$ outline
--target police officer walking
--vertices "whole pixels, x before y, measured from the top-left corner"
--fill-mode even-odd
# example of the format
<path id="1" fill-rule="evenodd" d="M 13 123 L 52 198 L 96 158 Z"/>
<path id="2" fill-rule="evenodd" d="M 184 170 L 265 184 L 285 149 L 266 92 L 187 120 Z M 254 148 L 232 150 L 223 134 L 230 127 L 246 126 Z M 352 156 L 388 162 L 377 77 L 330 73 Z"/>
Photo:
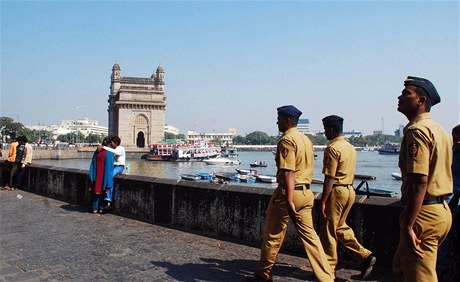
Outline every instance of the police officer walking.
<path id="1" fill-rule="evenodd" d="M 338 241 L 357 256 L 357 260 L 361 268 L 361 279 L 365 279 L 371 272 L 376 261 L 376 259 L 369 250 L 365 248 L 358 242 L 352 229 L 347 225 L 346 220 L 355 200 L 355 192 L 353 186 L 354 177 L 356 162 L 356 152 L 354 148 L 343 136 L 343 118 L 335 115 L 331 115 L 322 119 L 326 137 L 330 141 L 324 152 L 323 165 L 324 182 L 321 203 L 321 211 L 323 218 L 320 228 L 320 239 L 329 262 L 334 272 L 338 263 L 337 248 Z"/>
<path id="2" fill-rule="evenodd" d="M 430 118 L 430 107 L 439 103 L 441 99 L 434 85 L 427 79 L 408 76 L 404 83 L 405 87 L 398 99 L 398 111 L 405 115 L 409 121 L 405 128 L 399 158 L 399 165 L 402 176 L 401 192 L 404 209 L 400 217 L 400 241 L 393 260 L 393 271 L 397 281 L 437 281 L 436 266 L 437 249 L 446 236 L 451 226 L 452 218 L 449 207 L 443 199 L 452 193 L 453 188 L 451 167 L 452 157 L 452 148 L 449 136 L 443 127 Z"/>
<path id="3" fill-rule="evenodd" d="M 279 186 L 275 189 L 266 212 L 266 221 L 260 260 L 257 265 L 253 281 L 271 281 L 273 268 L 278 253 L 284 239 L 288 222 L 292 220 L 309 259 L 317 281 L 334 281 L 334 274 L 330 267 L 318 236 L 313 228 L 312 209 L 314 202 L 314 197 L 310 187 L 313 176 L 314 161 L 313 144 L 306 136 L 297 130 L 298 119 L 302 113 L 292 105 L 277 108 L 278 115 L 277 122 L 279 131 L 283 133 L 277 145 L 276 161 L 277 169 L 277 181 Z"/>

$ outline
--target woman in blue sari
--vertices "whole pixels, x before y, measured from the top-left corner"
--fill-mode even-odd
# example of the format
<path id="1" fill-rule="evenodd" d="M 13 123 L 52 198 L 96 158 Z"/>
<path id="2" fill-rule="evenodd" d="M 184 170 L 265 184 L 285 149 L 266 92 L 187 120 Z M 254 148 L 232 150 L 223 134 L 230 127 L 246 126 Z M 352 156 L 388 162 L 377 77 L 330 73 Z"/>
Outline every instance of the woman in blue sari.
<path id="1" fill-rule="evenodd" d="M 90 167 L 89 178 L 90 183 L 89 190 L 91 192 L 92 206 L 92 214 L 101 213 L 104 209 L 104 198 L 113 188 L 113 177 L 112 175 L 114 167 L 113 162 L 114 157 L 112 153 L 103 149 L 98 148 L 93 155 Z M 107 138 L 103 140 L 103 145 L 107 143 L 108 139 Z"/>

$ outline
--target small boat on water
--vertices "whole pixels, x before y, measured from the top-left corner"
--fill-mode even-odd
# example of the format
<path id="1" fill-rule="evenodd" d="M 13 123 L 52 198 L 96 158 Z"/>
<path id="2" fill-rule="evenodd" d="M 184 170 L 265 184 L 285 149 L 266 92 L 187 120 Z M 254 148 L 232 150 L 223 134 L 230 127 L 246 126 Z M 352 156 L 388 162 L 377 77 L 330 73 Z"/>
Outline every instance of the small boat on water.
<path id="1" fill-rule="evenodd" d="M 202 178 L 200 179 L 210 179 L 214 176 L 212 174 L 205 172 L 197 172 L 196 175 L 200 177 Z"/>
<path id="2" fill-rule="evenodd" d="M 203 160 L 203 162 L 207 165 L 237 165 L 241 164 L 241 161 L 239 160 L 231 160 L 227 158 L 224 158 L 219 157 L 215 158 L 212 158 Z"/>
<path id="3" fill-rule="evenodd" d="M 238 155 L 237 148 L 233 147 L 228 147 L 228 146 L 226 147 L 222 147 L 221 150 L 221 155 L 228 158 L 234 158 L 238 157 Z"/>
<path id="4" fill-rule="evenodd" d="M 186 180 L 193 180 L 191 181 L 201 180 L 201 177 L 195 174 L 181 174 L 181 179 Z"/>
<path id="5" fill-rule="evenodd" d="M 384 155 L 390 155 L 399 154 L 400 150 L 400 144 L 396 143 L 391 143 L 389 142 L 385 144 L 385 145 L 378 149 L 378 153 Z"/>
<path id="6" fill-rule="evenodd" d="M 215 172 L 214 175 L 215 177 L 230 181 L 232 180 L 234 181 L 239 180 L 239 174 L 237 174 L 229 172 Z"/>
<path id="7" fill-rule="evenodd" d="M 257 175 L 258 173 L 258 171 L 257 170 L 249 169 L 241 169 L 237 168 L 236 170 L 239 174 L 244 175 Z"/>
<path id="8" fill-rule="evenodd" d="M 396 180 L 402 180 L 402 175 L 399 173 L 392 173 L 391 176 Z"/>
<path id="9" fill-rule="evenodd" d="M 250 164 L 250 167 L 267 167 L 268 165 L 268 163 L 260 161 L 260 162 L 255 161 L 255 162 Z"/>
<path id="10" fill-rule="evenodd" d="M 277 181 L 275 176 L 263 175 L 256 175 L 256 177 L 259 182 L 268 183 L 276 183 Z"/>
<path id="11" fill-rule="evenodd" d="M 244 175 L 240 174 L 239 176 L 239 180 L 242 182 L 249 183 L 255 183 L 256 181 L 256 177 L 251 175 Z"/>
<path id="12" fill-rule="evenodd" d="M 220 149 L 217 145 L 212 142 L 200 141 L 193 142 L 179 141 L 174 142 L 176 143 L 165 144 L 167 143 L 155 144 L 150 144 L 150 153 L 142 157 L 149 161 L 174 161 L 178 162 L 185 161 L 198 161 L 203 159 L 215 157 L 220 155 Z"/>
<path id="13" fill-rule="evenodd" d="M 355 193 L 358 195 L 365 195 L 368 197 L 372 196 L 389 197 L 396 197 L 397 193 L 398 192 L 387 190 L 373 188 L 369 188 L 369 186 L 367 180 L 362 180 L 360 184 L 355 188 Z M 365 189 L 363 186 L 365 185 Z M 363 188 L 361 189 L 362 186 Z"/>

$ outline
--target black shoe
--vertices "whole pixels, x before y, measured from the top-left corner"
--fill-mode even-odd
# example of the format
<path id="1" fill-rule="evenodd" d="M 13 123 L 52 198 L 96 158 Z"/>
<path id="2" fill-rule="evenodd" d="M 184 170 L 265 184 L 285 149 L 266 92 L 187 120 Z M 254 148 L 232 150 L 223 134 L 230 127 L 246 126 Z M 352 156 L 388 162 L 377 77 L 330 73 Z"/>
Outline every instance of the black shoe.
<path id="1" fill-rule="evenodd" d="M 360 266 L 361 270 L 361 279 L 366 279 L 371 273 L 373 269 L 373 267 L 376 262 L 376 257 L 371 254 L 371 255 L 368 256 L 364 262 L 362 262 Z"/>
<path id="2" fill-rule="evenodd" d="M 271 281 L 271 282 L 274 280 L 268 279 L 267 280 L 263 278 L 258 275 L 253 275 L 255 276 L 246 277 L 246 281 L 248 282 L 259 281 Z"/>

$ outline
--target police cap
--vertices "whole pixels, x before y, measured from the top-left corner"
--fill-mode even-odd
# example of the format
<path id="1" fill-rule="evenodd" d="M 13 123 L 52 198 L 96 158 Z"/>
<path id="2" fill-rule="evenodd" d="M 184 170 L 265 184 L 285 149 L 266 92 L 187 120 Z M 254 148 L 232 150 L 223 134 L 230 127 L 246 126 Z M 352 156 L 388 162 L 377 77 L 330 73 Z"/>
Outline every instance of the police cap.
<path id="1" fill-rule="evenodd" d="M 298 118 L 301 116 L 302 112 L 295 107 L 291 105 L 286 105 L 277 108 L 277 113 L 280 115 L 290 116 L 291 117 Z"/>
<path id="2" fill-rule="evenodd" d="M 343 124 L 343 120 L 345 120 L 341 117 L 336 115 L 331 115 L 322 119 L 323 125 L 326 126 L 340 126 L 342 129 Z"/>
<path id="3" fill-rule="evenodd" d="M 422 78 L 410 76 L 408 76 L 404 83 L 405 86 L 410 85 L 416 86 L 424 89 L 431 101 L 431 106 L 438 104 L 441 100 L 441 99 L 435 87 L 429 80 Z"/>

